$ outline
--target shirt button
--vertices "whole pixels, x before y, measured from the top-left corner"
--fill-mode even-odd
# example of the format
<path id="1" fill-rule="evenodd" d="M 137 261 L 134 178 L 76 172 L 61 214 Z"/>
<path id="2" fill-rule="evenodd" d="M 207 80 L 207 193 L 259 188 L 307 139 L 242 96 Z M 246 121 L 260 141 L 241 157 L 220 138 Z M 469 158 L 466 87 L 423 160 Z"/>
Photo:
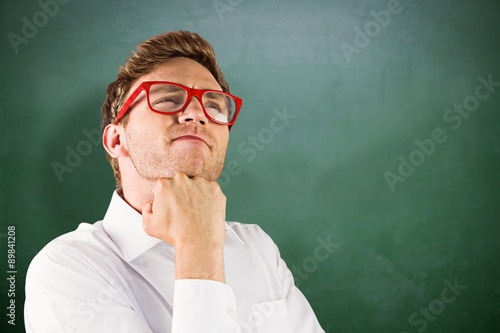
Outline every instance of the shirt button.
<path id="1" fill-rule="evenodd" d="M 228 313 L 230 317 L 235 317 L 235 310 L 231 307 L 229 308 L 228 309 Z"/>

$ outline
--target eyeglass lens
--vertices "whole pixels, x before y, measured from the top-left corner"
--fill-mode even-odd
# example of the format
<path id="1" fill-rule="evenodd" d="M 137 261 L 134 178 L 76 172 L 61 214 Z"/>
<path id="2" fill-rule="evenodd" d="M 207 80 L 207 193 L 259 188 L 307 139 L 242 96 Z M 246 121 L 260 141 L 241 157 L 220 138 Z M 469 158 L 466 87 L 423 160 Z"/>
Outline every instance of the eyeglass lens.
<path id="1" fill-rule="evenodd" d="M 151 106 L 155 111 L 172 113 L 180 111 L 185 106 L 188 94 L 186 90 L 178 86 L 162 83 L 151 85 L 149 93 L 149 101 Z M 236 106 L 236 102 L 227 94 L 210 91 L 208 92 L 204 92 L 202 96 L 202 105 L 209 117 L 219 122 L 226 123 L 231 121 L 234 116 Z"/>

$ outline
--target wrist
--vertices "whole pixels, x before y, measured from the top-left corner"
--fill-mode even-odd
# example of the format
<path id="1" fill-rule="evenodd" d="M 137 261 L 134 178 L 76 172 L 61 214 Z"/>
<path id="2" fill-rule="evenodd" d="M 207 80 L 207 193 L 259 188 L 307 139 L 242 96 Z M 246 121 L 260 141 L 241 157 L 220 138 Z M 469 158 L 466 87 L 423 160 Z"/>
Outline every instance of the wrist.
<path id="1" fill-rule="evenodd" d="M 176 248 L 175 260 L 176 262 L 176 279 L 203 279 L 224 282 L 224 261 L 223 246 L 204 247 L 196 246 L 180 246 Z"/>

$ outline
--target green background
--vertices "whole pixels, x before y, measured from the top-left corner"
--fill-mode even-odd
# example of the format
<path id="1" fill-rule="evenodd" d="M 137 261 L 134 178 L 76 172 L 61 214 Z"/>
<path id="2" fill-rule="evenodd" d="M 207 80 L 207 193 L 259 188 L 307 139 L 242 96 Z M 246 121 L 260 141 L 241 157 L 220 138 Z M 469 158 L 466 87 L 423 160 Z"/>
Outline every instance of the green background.
<path id="1" fill-rule="evenodd" d="M 258 224 L 273 237 L 289 267 L 302 267 L 295 277 L 327 332 L 500 332 L 500 199 L 500 86 L 464 117 L 445 120 L 454 104 L 471 103 L 480 76 L 500 83 L 500 5 L 498 1 L 401 1 L 402 11 L 377 30 L 372 12 L 386 9 L 390 1 L 293 1 L 221 0 L 226 11 L 217 10 L 213 1 L 68 1 L 15 53 L 7 33 L 22 34 L 23 16 L 31 20 L 41 8 L 37 0 L 1 2 L 1 231 L 2 332 L 23 332 L 24 279 L 29 262 L 43 246 L 58 235 L 75 229 L 79 223 L 101 220 L 115 185 L 102 148 L 92 145 L 79 164 L 58 178 L 51 163 L 65 164 L 67 149 L 89 148 L 82 131 L 98 129 L 106 85 L 115 78 L 118 69 L 139 42 L 164 31 L 184 29 L 198 32 L 213 45 L 232 92 L 245 100 L 239 119 L 232 131 L 227 161 L 235 160 L 241 168 L 221 184 L 228 199 L 227 219 Z M 7 225 L 16 226 L 16 327 L 6 324 Z M 411 174 L 390 186 L 385 172 L 397 175 L 401 157 L 418 163 Z M 428 140 L 436 127 L 447 137 L 424 156 L 414 140 Z M 465 286 L 449 304 L 440 301 L 447 280 Z M 284 110 L 295 117 L 280 131 L 270 131 L 271 120 Z M 314 256 L 319 240 L 335 242 L 335 250 L 326 258 Z M 356 45 L 360 46 L 353 55 L 344 54 L 341 45 Z M 252 138 L 256 137 L 260 148 L 249 154 Z M 358 31 L 371 28 L 364 45 Z M 430 306 L 428 320 L 419 311 Z"/>

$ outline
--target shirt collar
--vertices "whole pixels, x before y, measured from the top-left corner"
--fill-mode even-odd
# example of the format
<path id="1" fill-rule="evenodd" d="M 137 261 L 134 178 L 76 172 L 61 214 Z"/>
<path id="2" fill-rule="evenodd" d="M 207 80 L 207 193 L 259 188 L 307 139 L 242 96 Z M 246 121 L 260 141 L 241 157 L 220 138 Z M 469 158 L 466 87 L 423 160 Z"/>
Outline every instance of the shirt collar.
<path id="1" fill-rule="evenodd" d="M 162 242 L 160 239 L 152 237 L 146 234 L 143 228 L 142 215 L 133 208 L 115 191 L 103 220 L 103 224 L 104 230 L 121 251 L 126 261 L 130 262 L 156 245 Z"/>
<path id="2" fill-rule="evenodd" d="M 142 215 L 129 205 L 121 196 L 118 191 L 114 191 L 107 211 L 103 219 L 103 227 L 106 233 L 117 246 L 123 254 L 124 258 L 127 262 L 131 262 L 138 257 L 158 244 L 162 242 L 160 239 L 147 235 L 143 228 Z M 235 231 L 226 222 L 225 229 L 231 231 L 238 241 L 244 245 L 245 243 Z"/>

